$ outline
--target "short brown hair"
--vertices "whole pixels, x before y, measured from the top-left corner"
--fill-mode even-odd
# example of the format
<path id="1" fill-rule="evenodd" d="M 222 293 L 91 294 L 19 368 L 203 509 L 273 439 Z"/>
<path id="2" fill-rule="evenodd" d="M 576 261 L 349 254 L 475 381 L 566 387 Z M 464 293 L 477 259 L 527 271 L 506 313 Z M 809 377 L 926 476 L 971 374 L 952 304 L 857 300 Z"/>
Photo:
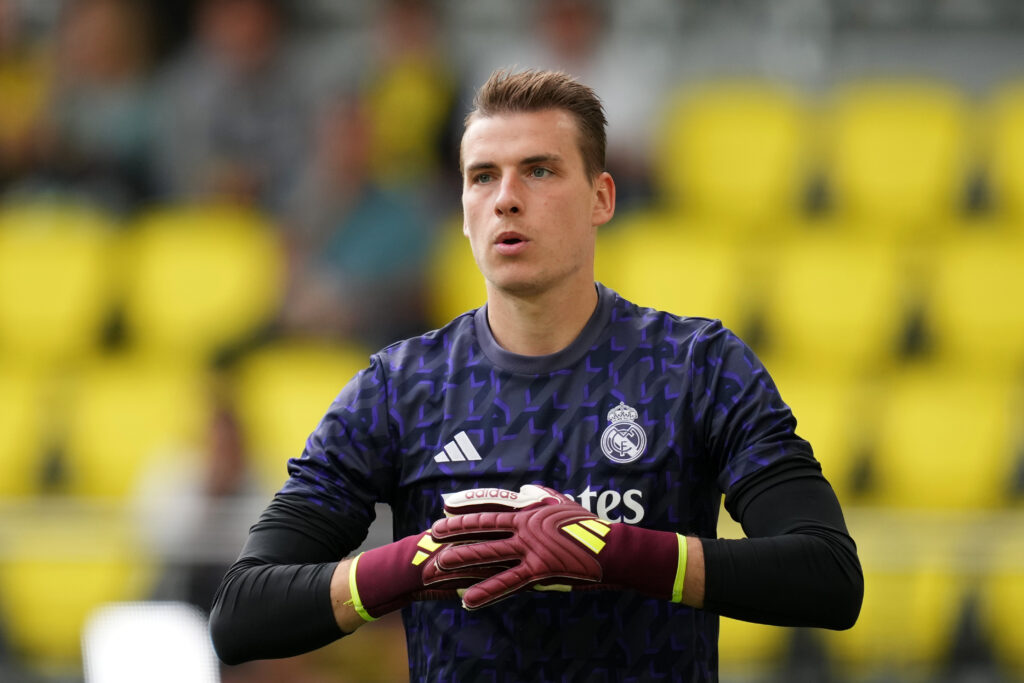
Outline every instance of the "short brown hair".
<path id="1" fill-rule="evenodd" d="M 466 129 L 476 117 L 488 117 L 501 114 L 534 112 L 554 109 L 567 111 L 576 119 L 578 127 L 578 143 L 587 177 L 594 179 L 605 170 L 606 140 L 605 128 L 607 123 L 602 103 L 593 90 L 564 72 L 545 70 L 529 70 L 518 72 L 503 69 L 494 72 L 478 91 L 473 102 L 474 107 L 465 120 Z"/>

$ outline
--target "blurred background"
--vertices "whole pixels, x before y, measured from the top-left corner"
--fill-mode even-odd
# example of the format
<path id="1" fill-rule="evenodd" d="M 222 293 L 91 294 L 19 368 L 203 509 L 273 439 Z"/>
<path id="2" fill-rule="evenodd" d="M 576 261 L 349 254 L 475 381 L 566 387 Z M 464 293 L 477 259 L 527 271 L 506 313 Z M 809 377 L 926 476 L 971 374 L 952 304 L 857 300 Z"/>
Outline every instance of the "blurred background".
<path id="1" fill-rule="evenodd" d="M 83 643 L 100 639 L 96 608 L 121 601 L 178 601 L 204 616 L 220 577 L 335 394 L 381 345 L 439 325 L 483 302 L 483 287 L 460 231 L 458 141 L 474 88 L 499 66 L 563 68 L 596 88 L 609 115 L 609 167 L 620 189 L 618 217 L 600 233 L 598 278 L 635 302 L 721 319 L 759 351 L 842 500 L 865 567 L 866 597 L 858 626 L 842 633 L 770 628 L 722 620 L 721 668 L 723 681 L 1024 681 L 1024 88 L 1024 3 L 1013 0 L 684 0 L 504 2 L 500 0 L 187 0 L 0 0 L 0 681 L 73 683 L 84 680 Z M 220 669 L 223 681 L 396 681 L 408 677 L 400 621 L 389 617 L 334 645 L 304 657 Z M 383 508 L 366 544 L 390 541 L 388 514 Z M 723 513 L 722 536 L 742 534 Z"/>

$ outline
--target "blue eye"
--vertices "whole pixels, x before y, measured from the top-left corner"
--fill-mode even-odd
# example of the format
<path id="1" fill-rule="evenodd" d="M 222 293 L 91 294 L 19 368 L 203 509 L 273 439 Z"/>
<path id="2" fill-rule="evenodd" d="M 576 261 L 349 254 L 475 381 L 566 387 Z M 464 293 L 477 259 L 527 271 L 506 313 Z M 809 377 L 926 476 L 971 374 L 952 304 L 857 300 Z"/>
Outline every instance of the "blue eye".
<path id="1" fill-rule="evenodd" d="M 482 173 L 474 176 L 474 182 L 483 184 L 490 182 L 492 178 L 490 173 Z"/>
<path id="2" fill-rule="evenodd" d="M 531 170 L 531 175 L 536 178 L 541 178 L 546 177 L 552 173 L 549 169 L 541 167 L 536 167 Z"/>

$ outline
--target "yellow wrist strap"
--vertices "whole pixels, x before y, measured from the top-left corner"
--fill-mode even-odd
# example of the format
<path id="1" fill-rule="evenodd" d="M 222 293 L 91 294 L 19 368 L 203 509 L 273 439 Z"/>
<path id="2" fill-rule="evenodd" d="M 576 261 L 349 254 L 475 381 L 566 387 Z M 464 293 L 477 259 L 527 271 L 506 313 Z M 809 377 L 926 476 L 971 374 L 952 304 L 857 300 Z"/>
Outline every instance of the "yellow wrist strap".
<path id="1" fill-rule="evenodd" d="M 377 619 L 371 616 L 365 609 L 361 601 L 357 587 L 356 576 L 357 565 L 362 553 L 359 554 L 352 561 L 350 565 L 349 574 L 350 600 L 345 603 L 350 604 L 364 621 L 369 622 Z"/>
<path id="2" fill-rule="evenodd" d="M 678 549 L 678 560 L 676 573 L 673 588 L 671 602 L 678 603 L 682 602 L 683 591 L 685 580 L 687 557 L 687 541 L 685 536 L 677 533 Z"/>

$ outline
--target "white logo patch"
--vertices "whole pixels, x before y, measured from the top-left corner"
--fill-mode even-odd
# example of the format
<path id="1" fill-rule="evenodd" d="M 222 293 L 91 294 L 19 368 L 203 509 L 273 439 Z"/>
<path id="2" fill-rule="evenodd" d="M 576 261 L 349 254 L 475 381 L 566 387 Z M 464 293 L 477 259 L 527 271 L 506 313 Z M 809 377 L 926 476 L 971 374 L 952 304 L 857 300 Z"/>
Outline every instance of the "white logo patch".
<path id="1" fill-rule="evenodd" d="M 434 457 L 435 461 L 441 463 L 471 461 L 477 461 L 482 459 L 480 455 L 464 431 L 461 431 L 455 435 L 454 440 L 445 444 L 444 450 L 438 453 Z"/>
<path id="2" fill-rule="evenodd" d="M 601 448 L 606 457 L 615 463 L 624 464 L 634 461 L 644 454 L 647 443 L 647 437 L 642 427 L 635 422 L 639 415 L 636 410 L 621 402 L 606 415 L 610 423 L 601 436 Z"/>

